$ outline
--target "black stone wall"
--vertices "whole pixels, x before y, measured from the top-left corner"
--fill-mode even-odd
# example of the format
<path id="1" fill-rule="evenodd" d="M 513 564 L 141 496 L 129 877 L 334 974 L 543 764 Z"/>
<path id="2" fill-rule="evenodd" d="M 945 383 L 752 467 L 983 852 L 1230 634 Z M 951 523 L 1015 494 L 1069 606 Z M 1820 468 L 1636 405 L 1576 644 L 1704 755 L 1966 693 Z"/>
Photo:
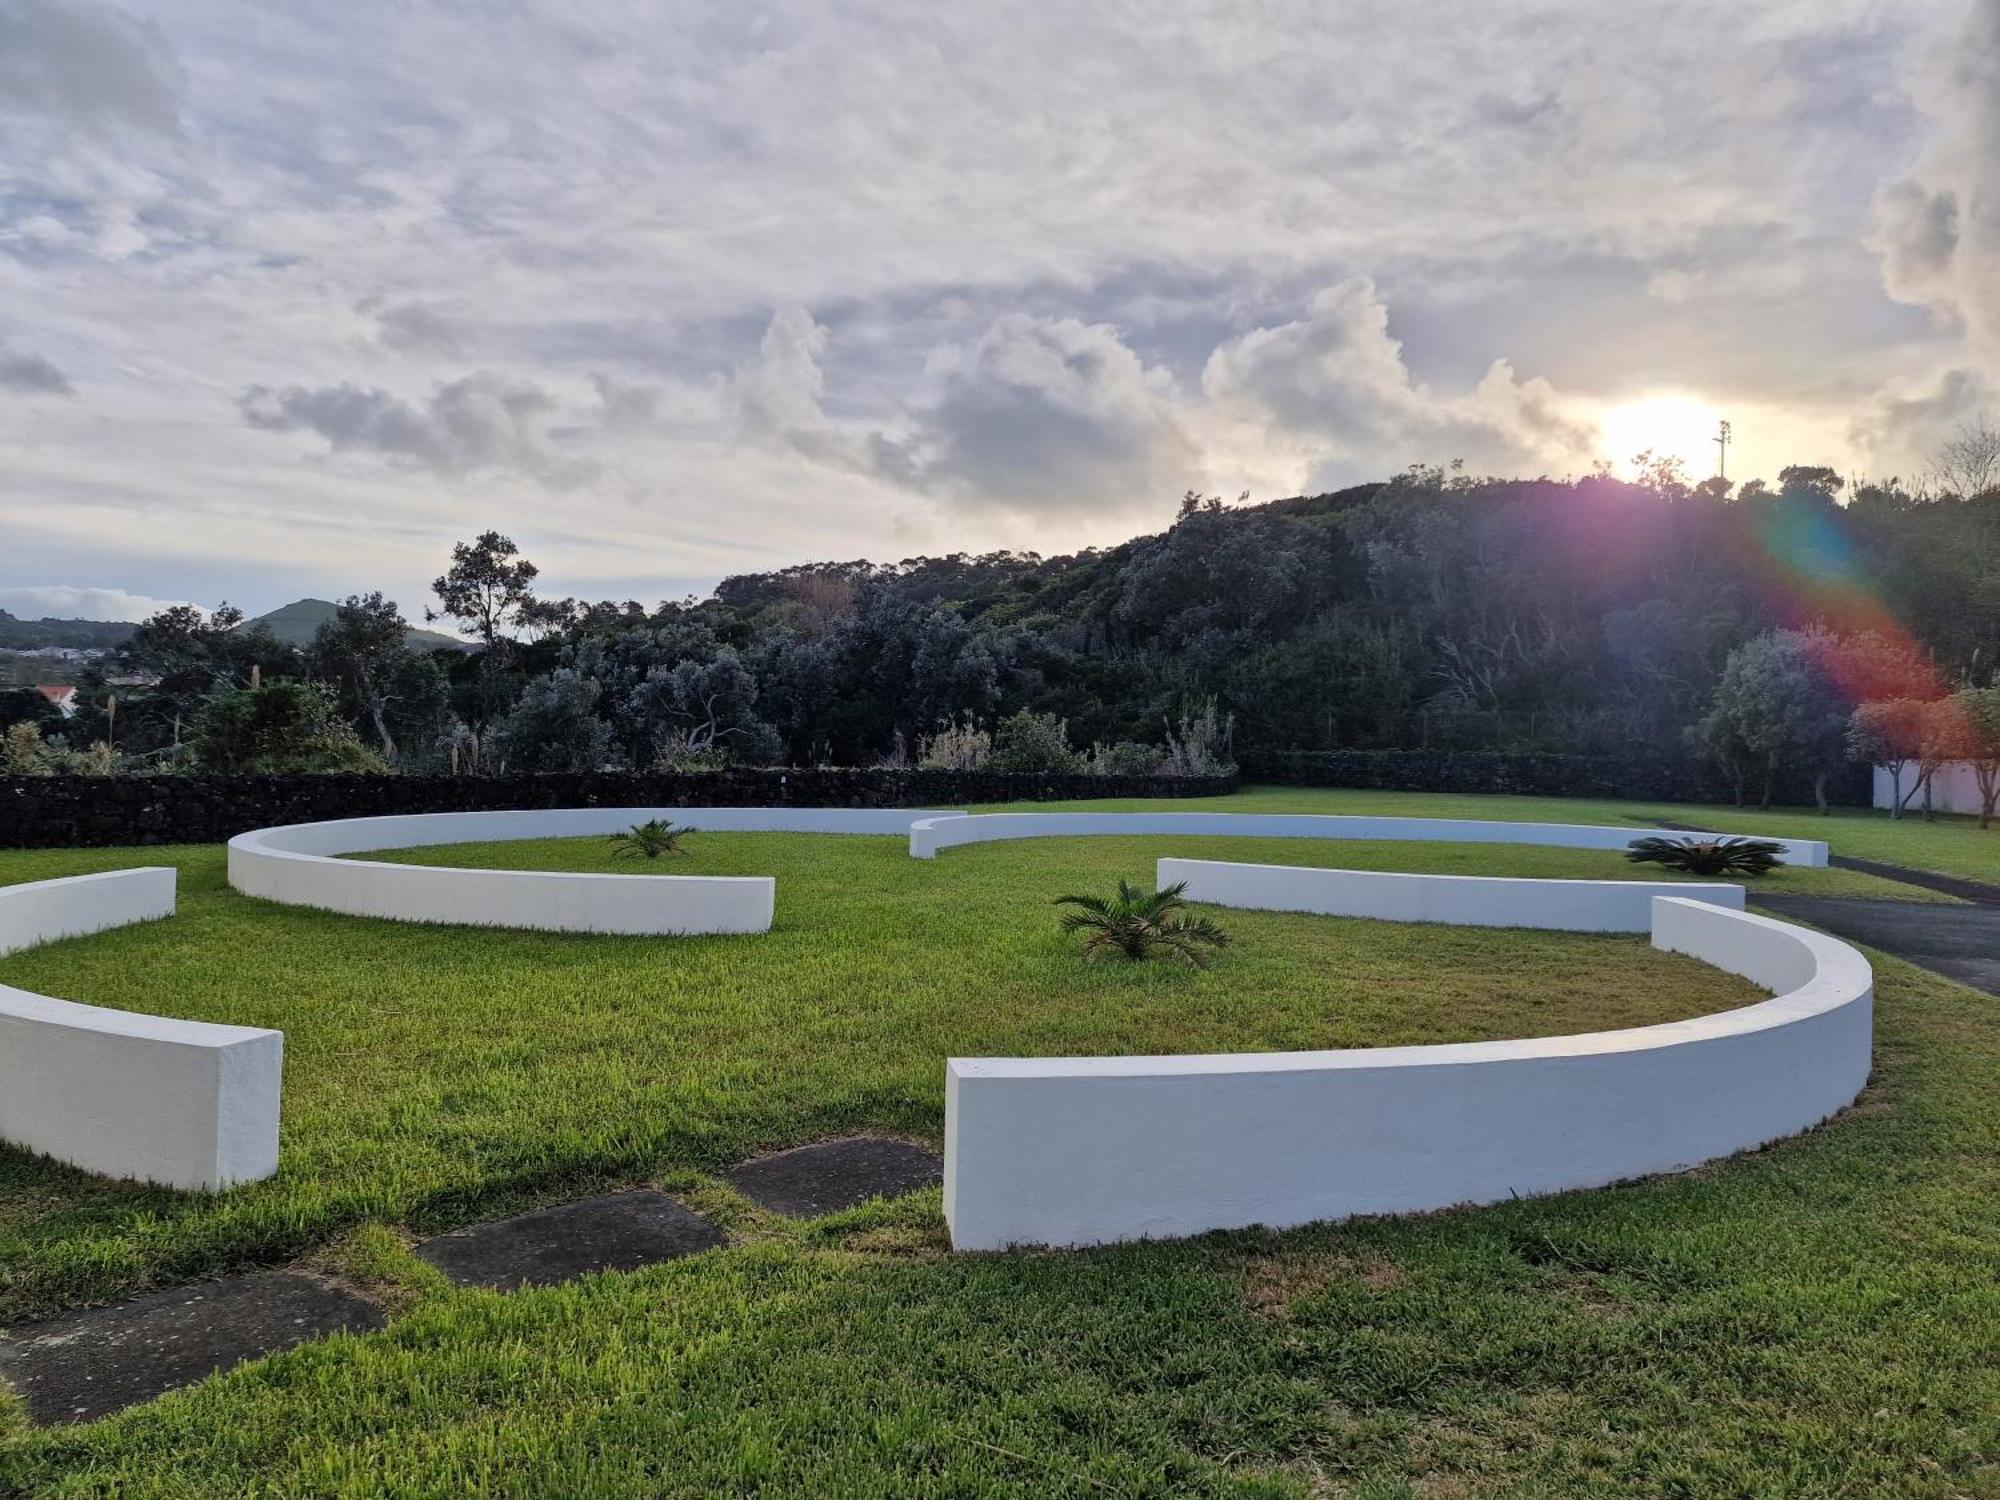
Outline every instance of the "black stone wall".
<path id="1" fill-rule="evenodd" d="M 725 771 L 677 776 L 629 773 L 500 777 L 298 776 L 0 777 L 0 847 L 66 847 L 218 842 L 253 828 L 345 817 L 427 812 L 603 806 L 675 806 L 916 807 L 1117 797 L 1170 798 L 1221 796 L 1237 790 L 1236 778 L 1111 777 L 963 772 L 800 768 Z"/>

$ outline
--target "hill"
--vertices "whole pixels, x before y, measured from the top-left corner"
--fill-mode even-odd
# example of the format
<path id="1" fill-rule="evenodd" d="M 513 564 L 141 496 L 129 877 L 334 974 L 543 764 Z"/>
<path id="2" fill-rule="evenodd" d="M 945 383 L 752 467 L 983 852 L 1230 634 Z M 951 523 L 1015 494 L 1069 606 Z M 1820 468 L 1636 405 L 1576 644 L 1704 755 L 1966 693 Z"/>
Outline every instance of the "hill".
<path id="1" fill-rule="evenodd" d="M 321 624 L 336 616 L 338 606 L 332 602 L 314 598 L 303 598 L 245 622 L 245 626 L 264 625 L 280 642 L 297 647 L 310 646 Z M 413 627 L 405 638 L 413 650 L 468 649 L 468 643 L 443 633 Z"/>

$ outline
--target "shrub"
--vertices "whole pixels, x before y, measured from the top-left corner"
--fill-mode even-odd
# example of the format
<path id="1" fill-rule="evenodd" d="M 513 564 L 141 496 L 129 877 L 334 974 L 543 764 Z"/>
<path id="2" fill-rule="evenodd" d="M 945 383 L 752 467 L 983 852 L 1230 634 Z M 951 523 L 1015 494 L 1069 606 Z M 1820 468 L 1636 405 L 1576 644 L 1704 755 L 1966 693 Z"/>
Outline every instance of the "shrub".
<path id="1" fill-rule="evenodd" d="M 1633 840 L 1627 850 L 1626 859 L 1640 863 L 1657 863 L 1667 868 L 1704 876 L 1731 874 L 1761 875 L 1782 864 L 1783 845 L 1772 841 L 1741 838 L 1672 838 L 1653 836 Z"/>
<path id="2" fill-rule="evenodd" d="M 1087 768 L 1089 774 L 1100 776 L 1151 776 L 1161 772 L 1165 754 L 1159 748 L 1131 741 L 1121 741 L 1111 745 L 1095 744 L 1089 753 Z"/>
<path id="3" fill-rule="evenodd" d="M 603 768 L 610 746 L 612 728 L 595 714 L 601 691 L 597 680 L 564 667 L 531 682 L 511 710 L 491 729 L 489 750 L 508 771 L 528 774 L 589 772 Z"/>
<path id="4" fill-rule="evenodd" d="M 287 774 L 386 772 L 388 766 L 362 742 L 352 726 L 340 716 L 330 697 L 319 686 L 295 680 L 281 680 L 258 686 L 224 689 L 208 700 L 193 722 L 190 743 L 194 768 L 205 772 Z"/>
<path id="5" fill-rule="evenodd" d="M 947 720 L 941 724 L 937 734 L 919 739 L 918 762 L 920 768 L 951 771 L 975 771 L 986 764 L 993 750 L 993 735 L 978 727 L 971 714 L 967 713 L 962 722 Z"/>
<path id="6" fill-rule="evenodd" d="M 1234 714 L 1219 715 L 1215 699 L 1210 698 L 1191 710 L 1183 710 L 1178 727 L 1168 725 L 1165 756 L 1158 768 L 1160 774 L 1184 777 L 1225 775 L 1236 770 L 1233 754 Z"/>
<path id="7" fill-rule="evenodd" d="M 10 776 L 32 776 L 52 774 L 51 751 L 44 741 L 38 724 L 28 722 L 19 722 L 10 726 L 0 740 L 0 772 Z"/>
<path id="8" fill-rule="evenodd" d="M 610 836 L 614 857 L 641 857 L 651 860 L 666 854 L 682 853 L 680 841 L 689 830 L 676 827 L 665 819 L 653 819 L 639 823 L 620 833 Z"/>
<path id="9" fill-rule="evenodd" d="M 992 752 L 986 762 L 986 769 L 998 772 L 1037 774 L 1079 774 L 1084 768 L 1084 758 L 1067 741 L 1067 721 L 1052 714 L 1022 710 L 1001 723 L 995 734 Z"/>
<path id="10" fill-rule="evenodd" d="M 1116 955 L 1135 962 L 1158 956 L 1172 957 L 1197 968 L 1207 968 L 1210 959 L 1203 949 L 1226 946 L 1228 936 L 1209 919 L 1186 912 L 1183 881 L 1148 894 L 1121 879 L 1115 898 L 1075 895 L 1059 897 L 1054 904 L 1078 908 L 1060 918 L 1063 933 L 1086 933 L 1082 953 L 1089 962 Z"/>

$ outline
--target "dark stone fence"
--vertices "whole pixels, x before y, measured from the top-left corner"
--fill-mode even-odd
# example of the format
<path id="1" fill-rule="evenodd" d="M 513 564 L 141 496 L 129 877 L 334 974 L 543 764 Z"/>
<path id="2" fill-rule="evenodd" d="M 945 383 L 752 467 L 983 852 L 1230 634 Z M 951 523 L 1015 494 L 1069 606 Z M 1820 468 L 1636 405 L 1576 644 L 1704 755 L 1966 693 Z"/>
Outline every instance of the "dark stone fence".
<path id="1" fill-rule="evenodd" d="M 1460 752 L 1385 750 L 1337 750 L 1269 753 L 1243 757 L 1242 779 L 1251 782 L 1383 790 L 1478 793 L 1727 804 L 1737 800 L 1731 780 L 1709 762 L 1684 756 L 1595 756 L 1522 752 Z M 1845 766 L 1828 784 L 1828 801 L 1837 807 L 1871 805 L 1870 767 Z M 1811 805 L 1814 799 L 1811 777 L 1780 773 L 1774 786 L 1774 804 Z M 1753 803 L 1761 794 L 1761 782 L 1753 780 L 1745 794 Z"/>
<path id="2" fill-rule="evenodd" d="M 253 828 L 347 817 L 429 812 L 604 806 L 674 806 L 916 807 L 1117 797 L 1174 798 L 1224 796 L 1237 789 L 1236 777 L 1197 778 L 1016 774 L 949 771 L 797 768 L 732 770 L 682 775 L 623 773 L 498 777 L 304 776 L 0 777 L 0 847 L 107 846 L 218 842 Z"/>

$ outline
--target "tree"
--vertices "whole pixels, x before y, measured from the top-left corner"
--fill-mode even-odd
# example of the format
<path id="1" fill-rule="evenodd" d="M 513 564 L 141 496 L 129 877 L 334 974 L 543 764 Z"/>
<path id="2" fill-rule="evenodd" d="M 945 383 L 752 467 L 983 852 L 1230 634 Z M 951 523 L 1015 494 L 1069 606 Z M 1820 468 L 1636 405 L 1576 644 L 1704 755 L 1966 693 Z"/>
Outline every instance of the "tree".
<path id="1" fill-rule="evenodd" d="M 1933 465 L 1933 475 L 1938 488 L 1954 495 L 1970 499 L 2000 488 L 2000 428 L 1983 419 L 1966 424 L 1939 450 Z"/>
<path id="2" fill-rule="evenodd" d="M 1858 704 L 1851 715 L 1847 736 L 1847 747 L 1850 758 L 1885 768 L 1891 777 L 1892 789 L 1891 819 L 1899 819 L 1908 799 L 1902 789 L 1902 779 L 1909 764 L 1923 759 L 1926 702 L 1911 698 L 1882 698 Z M 1914 796 L 1924 786 L 1921 775 L 1907 796 Z"/>
<path id="3" fill-rule="evenodd" d="M 526 774 L 591 772 L 602 769 L 611 743 L 611 727 L 595 715 L 602 688 L 595 680 L 566 667 L 530 683 L 511 710 L 494 725 L 491 736 L 494 757 L 509 771 Z"/>
<path id="4" fill-rule="evenodd" d="M 1816 802 L 1822 814 L 1827 813 L 1826 781 L 1845 759 L 1850 709 L 1820 666 L 1829 654 L 1824 633 L 1780 630 L 1754 637 L 1729 654 L 1702 737 L 1709 743 L 1738 742 L 1761 762 L 1764 774 L 1761 806 L 1769 807 L 1776 773 L 1789 763 L 1813 776 Z"/>
<path id="5" fill-rule="evenodd" d="M 450 568 L 432 583 L 440 605 L 434 610 L 426 608 L 426 620 L 457 620 L 474 631 L 489 652 L 495 649 L 510 627 L 541 620 L 532 586 L 540 571 L 509 538 L 490 530 L 479 535 L 473 542 L 454 544 Z"/>
<path id="6" fill-rule="evenodd" d="M 43 731 L 58 729 L 65 721 L 63 711 L 36 687 L 0 688 L 0 731 L 18 724 L 32 725 Z"/>
<path id="7" fill-rule="evenodd" d="M 310 654 L 315 670 L 340 686 L 358 714 L 372 725 L 385 758 L 394 761 L 398 750 L 387 719 L 395 685 L 412 653 L 407 643 L 409 627 L 395 604 L 378 591 L 363 595 L 351 595 L 338 606 L 334 617 L 319 626 Z"/>
<path id="8" fill-rule="evenodd" d="M 1981 800 L 1980 828 L 1990 828 L 2000 801 L 2000 685 L 1962 688 L 1949 701 L 1956 720 L 1952 731 L 1959 757 L 1971 765 Z"/>
<path id="9" fill-rule="evenodd" d="M 223 689 L 205 704 L 193 721 L 190 739 L 194 765 L 201 771 L 221 773 L 307 774 L 384 772 L 388 766 L 361 741 L 322 686 L 295 680 L 282 680 L 253 687 Z"/>

